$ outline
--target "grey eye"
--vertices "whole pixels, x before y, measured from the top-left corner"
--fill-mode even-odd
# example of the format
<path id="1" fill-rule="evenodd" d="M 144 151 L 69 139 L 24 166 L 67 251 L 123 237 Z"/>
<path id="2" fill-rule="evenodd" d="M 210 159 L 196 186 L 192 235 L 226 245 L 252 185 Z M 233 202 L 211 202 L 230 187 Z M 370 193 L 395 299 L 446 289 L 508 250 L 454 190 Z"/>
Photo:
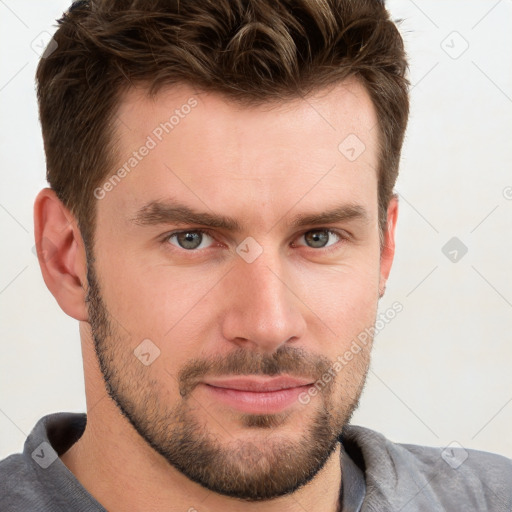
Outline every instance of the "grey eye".
<path id="1" fill-rule="evenodd" d="M 326 231 L 310 231 L 304 235 L 305 240 L 308 245 L 315 248 L 319 248 L 324 247 L 327 243 L 329 239 L 329 233 Z"/>
<path id="2" fill-rule="evenodd" d="M 326 229 L 319 230 L 314 230 L 306 232 L 301 238 L 303 238 L 306 245 L 313 248 L 323 248 L 331 245 L 337 242 L 341 238 L 338 234 L 330 230 Z"/>
<path id="3" fill-rule="evenodd" d="M 182 249 L 191 250 L 200 249 L 208 246 L 210 237 L 208 234 L 200 231 L 182 231 L 184 232 L 175 233 L 169 236 L 168 240 L 171 244 L 176 246 Z"/>

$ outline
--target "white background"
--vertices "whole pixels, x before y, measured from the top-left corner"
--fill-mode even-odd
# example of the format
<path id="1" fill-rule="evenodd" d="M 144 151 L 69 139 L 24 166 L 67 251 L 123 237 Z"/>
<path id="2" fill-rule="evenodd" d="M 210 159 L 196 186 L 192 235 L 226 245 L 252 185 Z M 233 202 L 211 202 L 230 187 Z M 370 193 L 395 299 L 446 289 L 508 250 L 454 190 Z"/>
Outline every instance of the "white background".
<path id="1" fill-rule="evenodd" d="M 395 0 L 388 4 L 394 18 L 404 18 L 401 27 L 411 61 L 412 111 L 397 190 L 401 196 L 396 259 L 381 311 L 399 300 L 404 309 L 377 337 L 370 377 L 354 422 L 380 431 L 394 441 L 444 446 L 456 440 L 460 445 L 512 455 L 512 144 L 512 0 L 459 0 L 455 1 Z M 78 323 L 64 314 L 44 285 L 34 252 L 32 209 L 35 194 L 47 184 L 33 79 L 38 57 L 31 46 L 42 31 L 54 32 L 54 21 L 68 6 L 70 1 L 0 0 L 0 148 L 1 162 L 0 217 L 1 240 L 0 291 L 0 459 L 22 448 L 27 434 L 42 415 L 57 411 L 85 411 L 85 404 Z M 443 246 L 455 236 L 469 249 L 455 264 L 442 253 Z"/>

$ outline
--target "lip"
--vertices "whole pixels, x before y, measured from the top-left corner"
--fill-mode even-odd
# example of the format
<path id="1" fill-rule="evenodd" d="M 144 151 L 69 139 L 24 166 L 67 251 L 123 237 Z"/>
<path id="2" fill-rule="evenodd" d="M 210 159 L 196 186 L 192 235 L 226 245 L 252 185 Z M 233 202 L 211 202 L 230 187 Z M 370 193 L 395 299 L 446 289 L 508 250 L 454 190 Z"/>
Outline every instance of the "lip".
<path id="1" fill-rule="evenodd" d="M 313 381 L 309 379 L 299 378 L 288 376 L 271 377 L 257 376 L 249 376 L 247 377 L 221 378 L 208 379 L 205 384 L 219 388 L 229 389 L 241 391 L 266 392 L 278 391 L 280 390 L 299 387 L 306 385 L 313 384 Z"/>
<path id="2" fill-rule="evenodd" d="M 255 376 L 247 377 L 225 378 L 209 379 L 200 385 L 209 396 L 209 397 L 241 412 L 253 414 L 274 414 L 282 411 L 297 403 L 299 395 L 308 389 L 314 382 L 310 380 L 287 376 L 281 376 L 273 378 Z"/>

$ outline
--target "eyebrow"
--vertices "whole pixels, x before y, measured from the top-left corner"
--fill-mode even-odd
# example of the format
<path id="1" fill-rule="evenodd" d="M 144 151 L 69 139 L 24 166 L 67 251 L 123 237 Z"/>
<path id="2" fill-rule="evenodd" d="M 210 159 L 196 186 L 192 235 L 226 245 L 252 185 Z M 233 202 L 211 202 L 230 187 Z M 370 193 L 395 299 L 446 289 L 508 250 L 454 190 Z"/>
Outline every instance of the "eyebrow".
<path id="1" fill-rule="evenodd" d="M 175 201 L 152 200 L 140 208 L 130 220 L 137 225 L 144 226 L 152 226 L 166 224 L 194 224 L 236 232 L 242 232 L 242 225 L 235 219 L 228 216 L 198 211 L 188 206 Z M 353 220 L 357 220 L 367 223 L 369 219 L 369 215 L 366 209 L 359 205 L 353 204 L 336 206 L 332 209 L 317 213 L 305 213 L 296 216 L 286 224 L 294 229 L 308 225 L 322 225 Z"/>
<path id="2" fill-rule="evenodd" d="M 304 214 L 299 214 L 290 222 L 290 226 L 295 228 L 307 225 L 317 225 L 330 224 L 339 222 L 343 222 L 351 220 L 359 220 L 368 223 L 370 218 L 366 209 L 359 205 L 342 205 L 320 213 Z"/>
<path id="3" fill-rule="evenodd" d="M 169 201 L 153 200 L 141 207 L 130 221 L 138 225 L 147 226 L 176 223 L 203 225 L 214 228 L 222 228 L 231 231 L 242 231 L 241 225 L 234 219 L 226 216 L 197 211 L 187 206 L 174 201 Z"/>

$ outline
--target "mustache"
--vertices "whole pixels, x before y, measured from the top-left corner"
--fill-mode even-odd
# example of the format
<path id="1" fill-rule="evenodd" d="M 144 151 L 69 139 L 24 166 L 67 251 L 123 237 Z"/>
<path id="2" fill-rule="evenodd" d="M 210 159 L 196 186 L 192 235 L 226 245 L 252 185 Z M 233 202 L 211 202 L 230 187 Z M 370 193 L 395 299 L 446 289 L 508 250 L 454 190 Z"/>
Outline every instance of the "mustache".
<path id="1" fill-rule="evenodd" d="M 317 382 L 330 367 L 332 363 L 327 357 L 316 354 L 311 354 L 300 348 L 287 346 L 280 348 L 272 354 L 258 353 L 239 348 L 223 356 L 217 355 L 210 358 L 196 359 L 189 361 L 180 371 L 178 375 L 179 390 L 182 397 L 187 397 L 204 378 L 213 376 L 242 375 L 259 375 L 274 376 L 285 374 L 297 377 L 303 377 Z"/>

